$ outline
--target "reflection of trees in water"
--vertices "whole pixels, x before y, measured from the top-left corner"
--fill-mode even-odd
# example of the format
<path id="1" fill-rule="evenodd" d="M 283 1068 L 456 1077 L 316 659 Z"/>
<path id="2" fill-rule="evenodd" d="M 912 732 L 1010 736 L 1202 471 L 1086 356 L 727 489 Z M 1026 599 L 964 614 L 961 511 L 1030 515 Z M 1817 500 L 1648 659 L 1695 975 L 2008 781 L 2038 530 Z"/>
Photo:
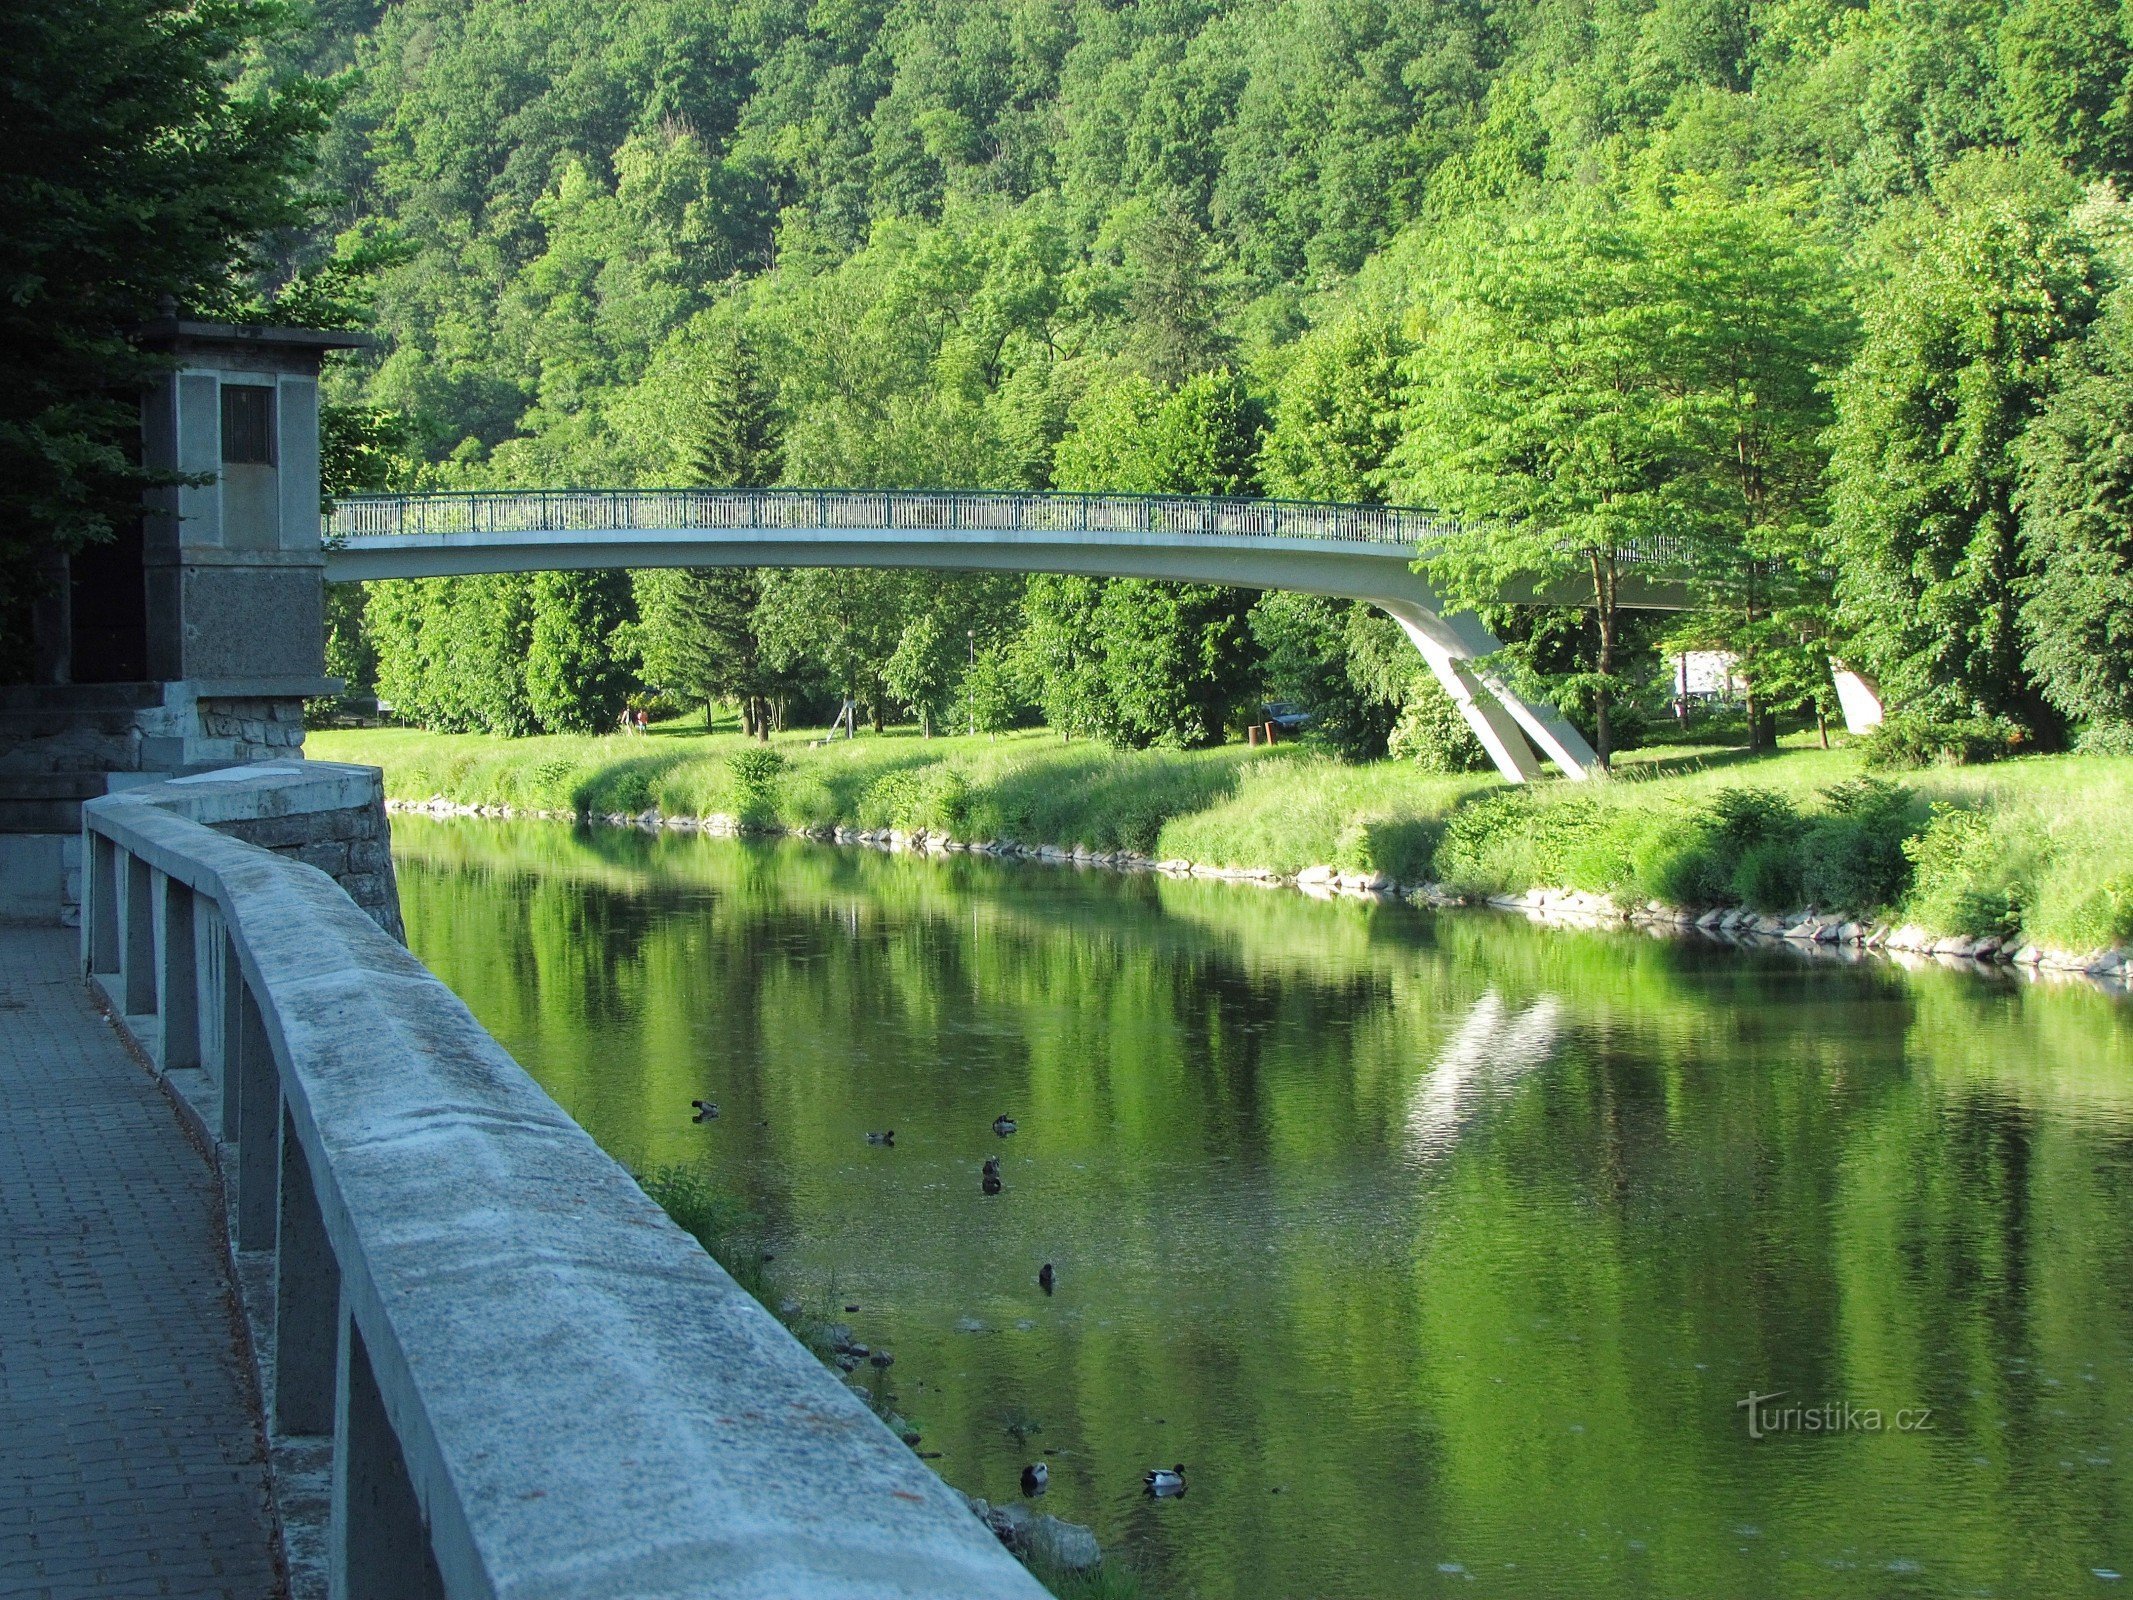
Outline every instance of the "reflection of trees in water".
<path id="1" fill-rule="evenodd" d="M 998 1420 L 1009 1401 L 1039 1413 L 1055 1457 L 1053 1501 L 1165 1550 L 1181 1524 L 1109 1495 L 1094 1464 L 1206 1457 L 1244 1478 L 1254 1515 L 1173 1547 L 1181 1571 L 1266 1574 L 1267 1592 L 1306 1591 L 1327 1515 L 1359 1570 L 1395 1571 L 1441 1534 L 1469 1561 L 1589 1562 L 1566 1529 L 1653 1531 L 1654 1591 L 1740 1592 L 1739 1551 L 1706 1533 L 1739 1521 L 1742 1500 L 1782 1500 L 1819 1547 L 1895 1540 L 1908 1507 L 2002 1507 L 1946 1519 L 1937 1560 L 2015 1593 L 2031 1554 L 2102 1537 L 2113 1500 L 2056 1474 L 2099 1418 L 2129 1414 L 2133 1315 L 2133 1079 L 2122 1012 L 2081 993 L 1989 993 L 1951 974 L 1815 968 L 1787 959 L 1228 887 L 793 845 L 418 822 L 401 833 L 416 943 L 514 1050 L 538 1040 L 545 1080 L 618 1154 L 729 1161 L 777 1228 L 869 1262 L 926 1314 L 900 1330 L 895 1378 L 963 1488 L 1010 1492 L 1020 1452 Z M 1821 1454 L 1803 1477 L 1740 1456 L 1730 1408 L 1740 1381 L 1894 1403 L 1918 1395 L 1986 1442 L 1984 1469 L 1937 1440 Z M 917 1174 L 924 1120 L 968 1127 L 944 1204 Z M 856 1131 L 877 1094 L 917 1113 L 894 1158 L 870 1160 Z M 686 1102 L 715 1067 L 727 1115 L 710 1131 L 687 1126 Z M 1013 1184 L 994 1210 L 976 1194 L 977 1157 L 1004 1148 Z M 1038 1304 L 1035 1263 L 1065 1262 L 1061 1299 Z M 1003 1148 L 984 1128 L 1003 1109 L 1023 1115 L 1024 1132 Z M 965 1309 L 985 1318 L 987 1335 L 947 1331 Z M 1547 1527 L 1522 1512 L 1548 1484 Z M 1042 1337 L 1009 1332 L 1035 1306 Z"/>

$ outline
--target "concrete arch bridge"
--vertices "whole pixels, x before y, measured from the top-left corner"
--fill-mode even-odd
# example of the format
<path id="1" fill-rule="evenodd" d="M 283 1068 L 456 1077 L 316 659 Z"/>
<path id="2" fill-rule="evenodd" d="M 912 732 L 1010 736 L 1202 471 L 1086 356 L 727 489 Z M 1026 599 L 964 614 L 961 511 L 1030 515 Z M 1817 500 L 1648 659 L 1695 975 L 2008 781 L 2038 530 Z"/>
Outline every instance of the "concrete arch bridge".
<path id="1" fill-rule="evenodd" d="M 1407 508 L 1197 497 L 976 492 L 771 489 L 486 492 L 343 498 L 327 518 L 326 578 L 341 583 L 521 571 L 715 566 L 901 568 L 1145 578 L 1291 590 L 1368 602 L 1399 622 L 1508 781 L 1527 782 L 1551 759 L 1569 777 L 1585 779 L 1598 768 L 1591 747 L 1551 706 L 1523 699 L 1477 662 L 1501 647 L 1473 613 L 1451 611 L 1413 562 L 1460 529 L 1454 520 Z M 1677 610 L 1687 602 L 1683 585 L 1662 575 L 1668 551 L 1634 552 L 1653 576 L 1624 583 L 1626 605 Z M 1506 592 L 1507 603 L 1549 603 L 1547 594 Z"/>

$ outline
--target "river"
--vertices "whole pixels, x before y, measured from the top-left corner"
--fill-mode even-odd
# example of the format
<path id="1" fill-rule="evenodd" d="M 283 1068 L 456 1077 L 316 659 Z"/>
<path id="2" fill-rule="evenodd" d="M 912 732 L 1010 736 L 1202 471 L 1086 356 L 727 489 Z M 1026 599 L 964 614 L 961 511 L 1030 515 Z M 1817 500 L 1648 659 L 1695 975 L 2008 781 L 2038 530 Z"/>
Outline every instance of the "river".
<path id="1" fill-rule="evenodd" d="M 1044 1509 L 1085 1524 L 1142 1571 L 1151 1600 L 1395 1600 L 1409 1596 L 2133 1596 L 2133 1010 L 2099 993 L 1603 932 L 1537 929 L 1512 916 L 1309 899 L 1293 891 L 800 844 L 400 817 L 394 828 L 413 948 L 604 1147 L 633 1168 L 698 1164 L 750 1214 L 772 1302 L 795 1301 L 895 1357 L 879 1383 L 956 1487 L 1010 1499 L 1028 1462 L 1050 1466 Z M 1188 1493 L 1150 1501 L 1141 1473 L 1183 1461 Z M 1001 1193 L 981 1192 L 986 1157 L 1002 1158 Z"/>

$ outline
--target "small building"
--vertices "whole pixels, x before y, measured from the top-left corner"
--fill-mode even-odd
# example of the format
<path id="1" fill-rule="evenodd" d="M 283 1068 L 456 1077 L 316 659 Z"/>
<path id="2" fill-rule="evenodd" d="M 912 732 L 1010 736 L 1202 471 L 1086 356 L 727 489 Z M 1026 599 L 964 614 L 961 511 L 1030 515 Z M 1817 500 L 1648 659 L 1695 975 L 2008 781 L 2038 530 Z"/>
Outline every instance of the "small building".
<path id="1" fill-rule="evenodd" d="M 168 318 L 138 330 L 141 347 L 169 357 L 169 369 L 141 398 L 141 461 L 187 481 L 149 491 L 139 520 L 120 526 L 111 540 L 54 560 L 50 592 L 34 608 L 35 683 L 0 689 L 0 915 L 47 914 L 53 901 L 74 902 L 81 802 L 130 782 L 302 752 L 302 701 L 339 690 L 324 674 L 323 553 L 320 532 L 319 371 L 326 353 L 368 344 L 361 335 L 305 329 L 243 327 Z"/>

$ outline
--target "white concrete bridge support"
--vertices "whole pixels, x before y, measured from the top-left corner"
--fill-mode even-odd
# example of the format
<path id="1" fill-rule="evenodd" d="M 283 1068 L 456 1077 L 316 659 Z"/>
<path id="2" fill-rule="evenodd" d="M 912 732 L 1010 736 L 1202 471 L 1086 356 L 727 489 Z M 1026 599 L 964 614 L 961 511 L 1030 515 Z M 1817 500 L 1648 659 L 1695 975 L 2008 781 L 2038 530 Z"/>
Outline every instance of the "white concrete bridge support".
<path id="1" fill-rule="evenodd" d="M 1476 669 L 1472 655 L 1455 651 L 1438 636 L 1446 623 L 1404 605 L 1378 601 L 1379 607 L 1398 622 L 1454 702 L 1505 780 L 1516 785 L 1542 776 L 1541 756 L 1553 761 L 1567 778 L 1583 781 L 1600 771 L 1596 754 L 1580 734 L 1549 707 L 1529 704 L 1506 686 L 1497 675 Z"/>

